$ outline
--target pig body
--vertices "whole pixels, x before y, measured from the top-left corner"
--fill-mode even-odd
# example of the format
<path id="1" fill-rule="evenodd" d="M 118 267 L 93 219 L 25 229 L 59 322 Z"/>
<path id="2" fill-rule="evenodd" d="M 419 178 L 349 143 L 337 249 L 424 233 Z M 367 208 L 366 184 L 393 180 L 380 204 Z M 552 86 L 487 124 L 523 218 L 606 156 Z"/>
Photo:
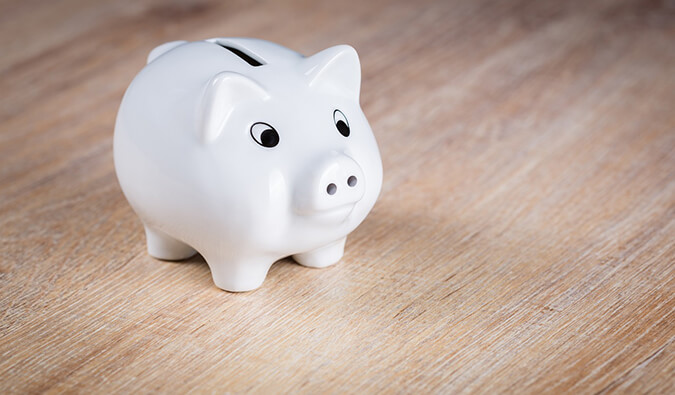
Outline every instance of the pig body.
<path id="1" fill-rule="evenodd" d="M 359 105 L 360 65 L 356 52 L 350 46 L 335 46 L 308 57 L 263 40 L 222 38 L 196 42 L 174 42 L 165 44 L 150 52 L 147 64 L 131 83 L 122 100 L 115 127 L 114 154 L 116 172 L 124 194 L 144 225 L 149 255 L 166 260 L 180 260 L 201 252 L 209 266 L 216 286 L 229 291 L 246 291 L 260 287 L 270 267 L 278 259 L 290 256 L 304 266 L 324 267 L 335 263 L 342 257 L 346 236 L 360 224 L 374 205 L 381 189 L 382 169 L 378 148 L 370 127 Z"/>

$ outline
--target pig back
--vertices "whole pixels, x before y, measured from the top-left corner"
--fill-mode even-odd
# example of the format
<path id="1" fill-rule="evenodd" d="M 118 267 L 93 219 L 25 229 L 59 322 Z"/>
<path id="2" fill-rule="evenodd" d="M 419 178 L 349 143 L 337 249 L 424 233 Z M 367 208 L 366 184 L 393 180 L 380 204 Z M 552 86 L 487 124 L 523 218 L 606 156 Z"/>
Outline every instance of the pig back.
<path id="1" fill-rule="evenodd" d="M 200 106 L 203 93 L 208 81 L 219 72 L 226 70 L 244 72 L 241 66 L 235 62 L 214 43 L 196 42 L 178 46 L 150 62 L 134 79 L 125 93 L 117 116 L 114 138 L 114 157 L 116 172 L 123 191 L 134 210 L 145 223 L 181 239 L 176 230 L 180 228 L 182 233 L 188 233 L 207 222 L 215 220 L 213 210 L 203 209 L 213 204 L 210 200 L 208 189 L 215 179 L 222 178 L 222 174 L 213 174 L 214 168 L 209 162 L 209 156 L 199 139 L 197 129 L 200 125 Z"/>

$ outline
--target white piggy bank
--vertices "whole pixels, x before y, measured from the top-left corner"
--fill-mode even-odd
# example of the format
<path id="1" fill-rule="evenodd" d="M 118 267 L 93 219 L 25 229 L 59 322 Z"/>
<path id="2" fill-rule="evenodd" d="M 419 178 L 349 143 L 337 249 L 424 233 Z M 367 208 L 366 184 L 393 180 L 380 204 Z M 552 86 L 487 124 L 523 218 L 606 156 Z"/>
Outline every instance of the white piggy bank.
<path id="1" fill-rule="evenodd" d="M 303 266 L 322 267 L 332 265 L 341 259 L 347 235 L 363 221 L 378 197 L 382 182 L 382 164 L 375 139 L 359 104 L 360 66 L 358 55 L 352 47 L 344 45 L 332 47 L 308 57 L 267 41 L 239 38 L 220 38 L 197 42 L 170 42 L 155 48 L 148 57 L 148 63 L 133 80 L 123 98 L 116 121 L 114 140 L 114 157 L 116 172 L 124 194 L 144 225 L 149 255 L 163 260 L 181 260 L 201 252 L 209 266 L 216 286 L 229 291 L 253 290 L 262 284 L 271 265 L 280 258 L 291 256 Z"/>

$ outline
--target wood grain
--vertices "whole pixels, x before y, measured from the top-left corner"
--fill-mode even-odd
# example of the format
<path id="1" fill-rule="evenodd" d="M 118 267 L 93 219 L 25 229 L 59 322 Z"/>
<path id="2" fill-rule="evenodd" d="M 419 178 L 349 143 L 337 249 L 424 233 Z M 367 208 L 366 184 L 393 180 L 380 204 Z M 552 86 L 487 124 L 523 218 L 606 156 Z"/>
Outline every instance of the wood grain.
<path id="1" fill-rule="evenodd" d="M 145 1 L 1 1 L 0 7 L 0 393 L 112 392 L 435 393 L 477 392 L 488 393 L 674 393 L 675 387 L 675 7 L 672 1 L 413 1 L 287 2 L 205 1 L 197 3 Z M 216 36 L 250 36 L 271 39 L 307 54 L 337 43 L 351 43 L 360 52 L 363 69 L 362 105 L 380 144 L 386 174 L 382 194 L 370 217 L 349 237 L 343 262 L 326 270 L 309 270 L 284 259 L 273 266 L 262 289 L 235 295 L 215 288 L 202 258 L 176 263 L 159 262 L 146 255 L 142 227 L 124 199 L 113 172 L 111 142 L 115 114 L 123 92 L 154 45 L 174 39 L 196 40 Z"/>

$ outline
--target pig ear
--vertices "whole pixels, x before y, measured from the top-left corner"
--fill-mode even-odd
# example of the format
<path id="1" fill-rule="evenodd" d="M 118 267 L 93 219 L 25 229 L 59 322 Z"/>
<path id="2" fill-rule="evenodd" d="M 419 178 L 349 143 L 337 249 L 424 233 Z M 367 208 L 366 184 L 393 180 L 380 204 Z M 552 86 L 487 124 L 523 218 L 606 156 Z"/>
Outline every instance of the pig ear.
<path id="1" fill-rule="evenodd" d="M 305 74 L 308 79 L 310 87 L 328 90 L 328 91 L 339 94 L 358 101 L 360 92 L 361 74 L 361 69 L 358 55 L 354 48 L 348 45 L 338 45 L 324 50 L 303 60 Z"/>
<path id="2" fill-rule="evenodd" d="M 264 100 L 269 97 L 267 91 L 256 82 L 238 73 L 225 71 L 215 75 L 208 83 L 201 104 L 201 125 L 199 128 L 199 136 L 203 143 L 210 143 L 214 141 L 218 138 L 231 115 L 240 106 L 251 101 Z"/>

